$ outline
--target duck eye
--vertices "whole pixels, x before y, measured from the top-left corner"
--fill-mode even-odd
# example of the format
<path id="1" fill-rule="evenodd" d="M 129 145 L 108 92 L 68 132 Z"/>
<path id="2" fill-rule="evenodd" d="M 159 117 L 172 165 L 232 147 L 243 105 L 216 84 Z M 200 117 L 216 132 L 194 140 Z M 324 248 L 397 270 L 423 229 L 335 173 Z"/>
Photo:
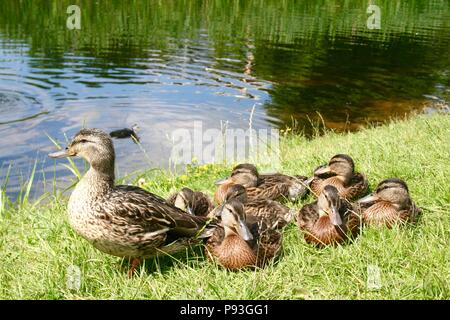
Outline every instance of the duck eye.
<path id="1" fill-rule="evenodd" d="M 78 142 L 82 143 L 86 143 L 89 141 L 85 139 L 83 139 Z"/>

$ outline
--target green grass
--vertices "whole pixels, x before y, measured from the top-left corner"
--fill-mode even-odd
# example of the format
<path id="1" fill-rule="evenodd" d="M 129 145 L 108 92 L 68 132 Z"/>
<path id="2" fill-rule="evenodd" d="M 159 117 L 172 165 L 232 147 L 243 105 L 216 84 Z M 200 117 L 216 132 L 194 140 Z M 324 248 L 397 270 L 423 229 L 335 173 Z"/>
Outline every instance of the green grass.
<path id="1" fill-rule="evenodd" d="M 423 115 L 350 134 L 327 133 L 310 141 L 298 135 L 288 135 L 282 138 L 282 170 L 287 173 L 310 174 L 311 170 L 337 153 L 348 153 L 354 158 L 358 170 L 367 174 L 372 188 L 382 179 L 397 176 L 407 181 L 413 198 L 425 211 L 418 225 L 389 230 L 382 228 L 365 228 L 362 233 L 352 244 L 321 249 L 307 245 L 295 225 L 288 226 L 284 231 L 284 245 L 283 254 L 279 261 L 263 269 L 251 271 L 229 272 L 205 260 L 200 248 L 181 253 L 177 257 L 148 260 L 133 280 L 127 277 L 127 265 L 125 261 L 99 252 L 80 237 L 69 227 L 66 214 L 66 199 L 57 195 L 46 204 L 26 204 L 15 209 L 5 209 L 0 217 L 0 298 L 13 299 L 181 299 L 427 299 L 449 299 L 449 265 L 450 201 L 449 197 L 450 143 L 449 135 L 450 119 L 448 115 L 436 114 L 429 116 Z M 206 165 L 190 167 L 184 175 L 177 176 L 159 171 L 144 174 L 147 189 L 164 196 L 185 185 L 201 190 L 214 191 L 213 181 L 227 173 L 231 167 Z M 367 265 L 376 265 L 380 268 L 382 288 L 378 290 L 367 290 Z M 79 290 L 68 290 L 66 283 L 67 270 L 73 264 L 81 269 L 81 286 Z M 307 199 L 291 206 L 299 207 L 312 199 Z"/>

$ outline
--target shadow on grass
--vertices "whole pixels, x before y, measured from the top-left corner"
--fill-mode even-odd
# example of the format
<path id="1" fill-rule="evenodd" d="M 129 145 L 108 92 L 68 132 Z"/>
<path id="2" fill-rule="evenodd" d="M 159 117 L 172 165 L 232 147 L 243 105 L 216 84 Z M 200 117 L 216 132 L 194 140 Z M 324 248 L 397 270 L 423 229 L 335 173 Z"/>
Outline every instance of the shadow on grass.
<path id="1" fill-rule="evenodd" d="M 181 251 L 172 255 L 164 255 L 153 258 L 146 259 L 141 261 L 140 265 L 137 270 L 138 274 L 143 268 L 147 274 L 150 275 L 154 273 L 163 274 L 169 273 L 175 267 L 182 265 L 193 268 L 198 267 L 198 263 L 206 260 L 206 257 L 204 253 L 204 246 L 201 244 L 193 247 L 188 248 L 184 251 Z M 120 266 L 124 273 L 128 272 L 132 262 L 128 259 L 122 259 Z"/>

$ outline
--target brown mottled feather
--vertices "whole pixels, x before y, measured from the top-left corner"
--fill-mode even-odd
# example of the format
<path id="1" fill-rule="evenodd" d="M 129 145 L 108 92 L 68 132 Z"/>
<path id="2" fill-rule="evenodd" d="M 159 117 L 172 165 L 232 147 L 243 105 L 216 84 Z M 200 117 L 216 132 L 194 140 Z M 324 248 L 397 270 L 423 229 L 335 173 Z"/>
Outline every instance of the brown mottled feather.
<path id="1" fill-rule="evenodd" d="M 292 221 L 293 215 L 290 208 L 276 201 L 263 199 L 261 200 L 259 199 L 248 202 L 244 204 L 244 209 L 247 216 L 254 216 L 260 219 L 265 223 L 271 228 L 282 228 Z"/>

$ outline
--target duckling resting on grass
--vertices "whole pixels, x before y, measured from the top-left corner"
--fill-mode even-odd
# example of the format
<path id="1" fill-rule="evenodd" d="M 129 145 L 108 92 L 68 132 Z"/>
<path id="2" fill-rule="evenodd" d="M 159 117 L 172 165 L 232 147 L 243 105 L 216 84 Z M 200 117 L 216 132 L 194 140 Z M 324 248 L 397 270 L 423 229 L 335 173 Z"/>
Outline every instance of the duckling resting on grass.
<path id="1" fill-rule="evenodd" d="M 259 174 L 255 166 L 251 164 L 240 164 L 233 169 L 230 177 L 216 182 L 219 186 L 215 194 L 215 202 L 218 204 L 224 201 L 228 187 L 232 184 L 239 184 L 245 187 L 246 189 L 249 200 L 264 199 L 276 200 L 284 198 L 292 200 L 298 199 L 304 196 L 308 191 L 306 183 L 307 177 L 301 176 L 289 176 L 281 174 Z"/>
<path id="2" fill-rule="evenodd" d="M 236 184 L 229 184 L 226 188 L 225 202 L 232 200 L 237 200 L 243 204 L 245 213 L 247 217 L 251 216 L 263 221 L 268 226 L 272 228 L 282 228 L 291 222 L 295 215 L 295 210 L 288 207 L 276 201 L 267 199 L 256 199 L 248 200 L 246 189 L 242 185 Z M 210 213 L 212 214 L 221 208 L 219 206 Z"/>
<path id="3" fill-rule="evenodd" d="M 300 211 L 297 217 L 297 223 L 299 227 L 304 233 L 305 240 L 309 243 L 315 244 L 319 246 L 341 243 L 358 233 L 360 226 L 360 218 L 355 212 L 353 205 L 339 195 L 338 190 L 333 186 L 327 184 L 319 196 L 317 201 L 313 203 L 305 205 Z"/>
<path id="4" fill-rule="evenodd" d="M 353 159 L 349 156 L 344 154 L 339 154 L 332 157 L 328 164 L 320 166 L 314 171 L 314 176 L 307 181 L 310 182 L 310 187 L 312 191 L 316 196 L 320 195 L 326 185 L 331 185 L 335 187 L 341 196 L 349 200 L 357 198 L 365 194 L 368 187 L 368 182 L 366 178 L 363 174 L 354 172 L 355 168 Z"/>
<path id="5" fill-rule="evenodd" d="M 389 227 L 399 224 L 408 222 L 412 223 L 416 222 L 422 210 L 415 205 L 410 196 L 408 188 L 406 184 L 403 180 L 396 178 L 392 178 L 381 181 L 378 185 L 375 192 L 357 201 L 361 208 L 364 223 L 370 225 L 385 225 Z"/>
<path id="6" fill-rule="evenodd" d="M 269 261 L 277 257 L 281 253 L 282 237 L 281 233 L 269 227 L 261 221 L 257 221 L 251 222 L 246 220 L 243 204 L 236 200 L 230 200 L 223 205 L 221 210 L 217 214 L 221 216 L 221 225 L 214 230 L 212 236 L 206 241 L 206 252 L 208 257 L 222 266 L 231 270 L 236 270 L 248 267 L 262 267 Z"/>
<path id="7" fill-rule="evenodd" d="M 178 192 L 173 194 L 167 199 L 168 203 L 169 203 L 191 214 L 199 216 L 207 216 L 210 211 L 214 208 L 209 196 L 204 193 L 193 190 L 185 187 Z"/>
<path id="8" fill-rule="evenodd" d="M 191 215 L 168 203 L 160 197 L 135 186 L 114 185 L 114 176 L 115 154 L 112 141 L 108 134 L 98 129 L 82 129 L 75 136 L 68 147 L 64 150 L 49 154 L 50 157 L 57 158 L 80 156 L 90 163 L 90 168 L 78 183 L 70 196 L 68 207 L 69 222 L 76 232 L 101 251 L 116 256 L 132 259 L 131 275 L 138 264 L 140 258 L 147 258 L 156 256 L 160 254 L 170 254 L 184 249 L 192 244 L 197 243 L 196 239 L 207 223 L 208 218 Z"/>

